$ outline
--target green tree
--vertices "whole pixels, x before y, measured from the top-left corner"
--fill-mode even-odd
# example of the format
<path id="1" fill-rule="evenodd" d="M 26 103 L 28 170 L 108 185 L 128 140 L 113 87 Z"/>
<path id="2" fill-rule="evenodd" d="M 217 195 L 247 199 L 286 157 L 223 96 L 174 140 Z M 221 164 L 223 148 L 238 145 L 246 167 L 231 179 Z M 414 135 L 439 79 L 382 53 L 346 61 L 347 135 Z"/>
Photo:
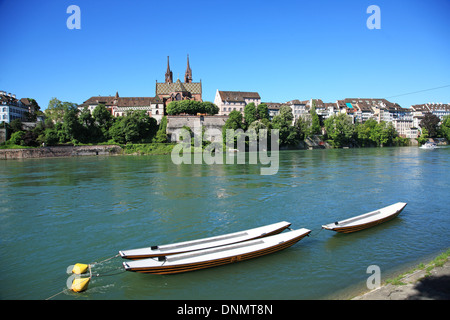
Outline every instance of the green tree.
<path id="1" fill-rule="evenodd" d="M 167 117 L 165 116 L 163 116 L 159 125 L 159 128 L 154 139 L 154 142 L 159 143 L 165 143 L 168 141 L 166 132 L 167 128 Z"/>
<path id="2" fill-rule="evenodd" d="M 422 131 L 419 137 L 416 139 L 419 143 L 421 145 L 427 142 L 429 137 L 428 132 L 426 128 L 422 128 Z"/>
<path id="3" fill-rule="evenodd" d="M 150 118 L 148 114 L 144 111 L 137 111 L 126 114 L 126 116 L 118 117 L 110 128 L 109 132 L 112 138 L 115 142 L 123 144 L 128 143 L 150 142 L 153 138 L 156 133 L 157 129 L 157 123 L 154 118 Z"/>
<path id="4" fill-rule="evenodd" d="M 46 144 L 45 145 L 49 146 L 56 145 L 59 141 L 58 132 L 53 128 L 46 128 L 44 132 L 42 142 Z"/>
<path id="5" fill-rule="evenodd" d="M 376 144 L 376 141 L 371 140 L 371 132 L 376 129 L 375 128 L 377 125 L 377 121 L 374 119 L 368 119 L 365 123 L 359 124 L 356 127 L 356 133 L 359 144 L 364 147 L 369 146 Z"/>
<path id="6" fill-rule="evenodd" d="M 99 128 L 99 130 L 96 130 L 98 135 L 98 141 L 106 141 L 110 139 L 109 129 L 110 129 L 113 123 L 113 117 L 110 111 L 106 109 L 105 105 L 101 104 L 100 104 L 95 107 L 95 108 L 92 113 L 93 118 L 95 122 L 95 126 Z"/>
<path id="7" fill-rule="evenodd" d="M 310 110 L 311 119 L 311 126 L 310 130 L 311 134 L 315 135 L 321 133 L 320 119 L 315 110 L 315 106 L 312 106 Z"/>
<path id="8" fill-rule="evenodd" d="M 40 107 L 34 98 L 27 98 L 31 105 L 31 108 L 35 110 L 34 111 L 33 113 L 26 113 L 26 120 L 31 122 L 35 122 L 37 118 L 37 115 L 42 114 L 42 111 L 40 111 Z"/>
<path id="9" fill-rule="evenodd" d="M 438 129 L 438 125 L 440 121 L 439 117 L 430 113 L 426 113 L 420 123 L 420 127 L 426 129 L 430 138 L 433 138 L 437 136 Z"/>
<path id="10" fill-rule="evenodd" d="M 396 135 L 396 131 L 391 122 L 388 123 L 384 121 L 382 121 L 376 125 L 371 132 L 370 137 L 371 140 L 375 142 L 377 146 L 380 146 L 391 145 Z"/>
<path id="11" fill-rule="evenodd" d="M 25 132 L 23 131 L 17 131 L 13 133 L 12 132 L 9 142 L 16 145 L 24 145 L 23 143 L 23 139 L 25 135 Z"/>
<path id="12" fill-rule="evenodd" d="M 252 123 L 258 119 L 258 116 L 256 107 L 254 103 L 252 102 L 251 102 L 244 107 L 244 118 L 246 126 L 247 127 Z"/>
<path id="13" fill-rule="evenodd" d="M 241 113 L 241 112 L 234 110 L 230 112 L 227 120 L 222 128 L 223 142 L 227 144 L 226 137 L 227 139 L 226 133 L 227 129 L 231 129 L 235 130 L 239 129 L 243 129 L 243 117 Z M 236 143 L 236 136 L 234 139 L 234 143 Z M 228 142 L 231 143 L 231 142 L 232 141 Z"/>
<path id="14" fill-rule="evenodd" d="M 352 141 L 354 137 L 355 132 L 355 128 L 350 117 L 343 113 L 338 115 L 334 115 L 330 117 L 325 120 L 325 127 L 327 134 L 332 140 L 334 145 L 338 147 L 349 145 Z"/>
<path id="15" fill-rule="evenodd" d="M 65 114 L 64 112 L 62 127 L 62 133 L 61 137 L 63 137 L 62 143 L 68 142 L 72 142 L 77 143 L 84 133 L 82 124 L 79 121 L 78 116 L 79 110 L 75 108 L 67 108 Z"/>
<path id="16" fill-rule="evenodd" d="M 279 140 L 280 145 L 284 145 L 293 146 L 297 145 L 299 143 L 300 139 L 297 128 L 294 126 L 292 126 L 293 116 L 291 107 L 287 106 L 288 105 L 284 105 L 280 107 L 279 114 L 273 117 L 272 121 L 272 125 L 274 129 L 279 129 Z"/>
<path id="17" fill-rule="evenodd" d="M 268 120 L 270 119 L 269 114 L 269 112 L 267 104 L 263 103 L 262 103 L 258 105 L 256 109 L 258 119 L 262 120 L 264 119 Z"/>
<path id="18" fill-rule="evenodd" d="M 48 120 L 54 122 L 62 122 L 64 118 L 65 113 L 70 110 L 74 110 L 78 108 L 78 105 L 74 103 L 68 102 L 63 102 L 59 100 L 56 98 L 52 98 L 49 102 L 47 109 L 45 111 L 45 115 Z"/>
<path id="19" fill-rule="evenodd" d="M 180 101 L 172 101 L 167 105 L 166 110 L 167 114 L 170 115 L 183 114 L 181 113 L 192 115 L 196 115 L 199 113 L 204 114 L 208 114 L 213 115 L 219 113 L 219 108 L 214 104 L 210 102 L 206 101 L 202 102 L 193 100 L 182 100 Z"/>
<path id="20" fill-rule="evenodd" d="M 9 125 L 9 129 L 11 130 L 11 133 L 18 132 L 18 131 L 22 131 L 22 120 L 20 119 L 15 119 L 11 121 Z"/>
<path id="21" fill-rule="evenodd" d="M 448 116 L 444 116 L 440 128 L 440 134 L 446 139 L 450 142 L 450 115 L 446 115 Z"/>
<path id="22" fill-rule="evenodd" d="M 203 112 L 200 113 L 205 113 L 210 115 L 214 115 L 219 113 L 219 110 L 218 106 L 211 102 L 205 101 L 201 103 L 201 107 L 203 111 Z"/>
<path id="23" fill-rule="evenodd" d="M 124 129 L 125 120 L 124 120 L 126 116 L 120 116 L 115 118 L 115 120 L 109 130 L 109 134 L 114 141 L 115 142 L 120 144 L 124 144 L 127 142 L 125 138 L 125 127 Z"/>
<path id="24" fill-rule="evenodd" d="M 311 134 L 311 121 L 309 117 L 305 117 L 301 116 L 296 120 L 294 125 L 297 131 L 299 140 L 302 141 Z"/>

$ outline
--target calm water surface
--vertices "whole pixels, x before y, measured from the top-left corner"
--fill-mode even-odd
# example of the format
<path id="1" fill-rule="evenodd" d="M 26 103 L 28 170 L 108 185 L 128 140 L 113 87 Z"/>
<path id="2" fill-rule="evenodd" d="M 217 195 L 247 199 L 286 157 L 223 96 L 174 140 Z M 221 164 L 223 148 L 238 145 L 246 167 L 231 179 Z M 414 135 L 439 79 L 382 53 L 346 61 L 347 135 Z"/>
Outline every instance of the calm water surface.
<path id="1" fill-rule="evenodd" d="M 450 247 L 450 172 L 450 148 L 423 150 L 413 147 L 336 150 L 288 151 L 280 152 L 280 166 L 277 175 L 261 177 L 259 165 L 174 165 L 169 156 L 134 156 L 39 159 L 0 162 L 0 299 L 45 299 L 65 289 L 67 277 L 66 269 L 71 264 L 99 261 L 115 255 L 119 250 L 170 243 L 238 231 L 284 220 L 291 222 L 293 228 L 310 228 L 311 235 L 286 250 L 260 258 L 230 265 L 193 272 L 166 276 L 120 272 L 122 259 L 116 258 L 93 268 L 95 273 L 113 275 L 93 278 L 86 293 L 65 292 L 53 299 L 319 299 L 349 296 L 350 289 L 364 290 L 368 265 L 378 265 L 382 273 L 382 280 L 401 268 L 418 262 Z M 321 225 L 377 209 L 399 201 L 409 202 L 399 218 L 368 230 L 346 235 L 320 229 Z"/>

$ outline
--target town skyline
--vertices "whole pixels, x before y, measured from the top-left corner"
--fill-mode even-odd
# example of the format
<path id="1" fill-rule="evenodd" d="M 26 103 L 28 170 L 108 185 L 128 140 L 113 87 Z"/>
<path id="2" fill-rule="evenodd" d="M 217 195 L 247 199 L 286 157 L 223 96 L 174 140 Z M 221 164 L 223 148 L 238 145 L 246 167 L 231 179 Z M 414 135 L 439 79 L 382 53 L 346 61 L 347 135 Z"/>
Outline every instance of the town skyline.
<path id="1" fill-rule="evenodd" d="M 371 15 L 365 11 L 373 3 L 362 1 L 336 4 L 332 1 L 317 3 L 283 1 L 279 3 L 247 1 L 239 6 L 240 11 L 254 14 L 251 18 L 239 17 L 234 13 L 237 3 L 217 4 L 200 1 L 190 4 L 176 2 L 171 11 L 170 19 L 164 14 L 169 9 L 167 4 L 138 2 L 128 5 L 115 2 L 95 2 L 79 1 L 81 29 L 68 29 L 66 22 L 71 16 L 66 10 L 71 2 L 42 5 L 30 2 L 13 2 L 0 4 L 1 11 L 24 13 L 20 22 L 11 15 L 0 22 L 0 30 L 15 50 L 0 52 L 0 59 L 7 62 L 0 77 L 0 89 L 15 94 L 20 98 L 34 98 L 44 111 L 52 97 L 82 105 L 89 97 L 113 95 L 117 92 L 126 97 L 155 96 L 155 82 L 163 82 L 167 56 L 169 56 L 174 82 L 178 79 L 183 80 L 186 67 L 186 55 L 189 55 L 194 81 L 202 81 L 204 101 L 214 101 L 215 90 L 259 92 L 263 102 L 280 102 L 315 99 L 331 102 L 346 98 L 384 98 L 405 108 L 415 104 L 436 103 L 450 103 L 450 63 L 447 58 L 450 46 L 445 39 L 450 30 L 450 24 L 445 14 L 450 6 L 448 2 L 435 0 L 426 4 L 414 1 L 405 5 L 379 1 L 375 4 L 381 9 L 381 29 L 370 30 L 366 24 Z M 151 17 L 153 23 L 147 23 L 146 17 Z"/>

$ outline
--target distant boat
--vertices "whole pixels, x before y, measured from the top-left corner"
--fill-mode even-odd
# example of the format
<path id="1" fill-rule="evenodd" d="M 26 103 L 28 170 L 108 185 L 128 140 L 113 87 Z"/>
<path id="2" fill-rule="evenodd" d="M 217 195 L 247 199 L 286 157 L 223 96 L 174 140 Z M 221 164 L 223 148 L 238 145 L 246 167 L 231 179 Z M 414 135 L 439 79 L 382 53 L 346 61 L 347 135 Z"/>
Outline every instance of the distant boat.
<path id="1" fill-rule="evenodd" d="M 392 219 L 399 215 L 404 208 L 407 204 L 403 202 L 399 202 L 389 206 L 361 215 L 350 218 L 345 220 L 339 221 L 322 226 L 323 229 L 332 230 L 338 232 L 345 233 L 349 233 L 359 231 L 364 229 L 369 228 L 384 222 Z"/>
<path id="2" fill-rule="evenodd" d="M 258 239 L 208 249 L 156 258 L 151 258 L 133 261 L 123 262 L 123 265 L 126 271 L 157 274 L 171 274 L 192 271 L 229 264 L 258 257 L 284 249 L 291 246 L 309 234 L 311 230 L 304 228 Z"/>
<path id="3" fill-rule="evenodd" d="M 419 148 L 424 149 L 433 149 L 437 148 L 437 144 L 433 142 L 428 141 Z"/>
<path id="4" fill-rule="evenodd" d="M 277 234 L 289 227 L 291 223 L 284 221 L 256 228 L 233 233 L 223 235 L 200 239 L 176 243 L 163 245 L 146 247 L 137 249 L 119 251 L 120 257 L 128 259 L 142 259 L 154 257 L 165 256 L 187 252 L 194 251 L 246 241 Z"/>

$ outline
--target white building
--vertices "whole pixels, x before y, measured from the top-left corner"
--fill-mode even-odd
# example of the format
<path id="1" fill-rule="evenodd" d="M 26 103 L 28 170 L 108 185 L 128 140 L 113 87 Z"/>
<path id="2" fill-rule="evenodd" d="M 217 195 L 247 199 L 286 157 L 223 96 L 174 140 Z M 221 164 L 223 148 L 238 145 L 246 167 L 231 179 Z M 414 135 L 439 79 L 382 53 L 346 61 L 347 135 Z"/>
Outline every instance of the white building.
<path id="1" fill-rule="evenodd" d="M 21 101 L 16 98 L 15 94 L 7 93 L 3 91 L 0 91 L 0 123 L 3 122 L 9 123 L 14 120 L 17 119 L 24 121 L 26 120 L 26 116 L 30 111 L 27 105 L 26 105 Z"/>
<path id="2" fill-rule="evenodd" d="M 293 115 L 294 116 L 293 123 L 295 123 L 295 121 L 301 117 L 306 115 L 309 114 L 309 109 L 308 102 L 310 101 L 301 101 L 297 99 L 286 102 L 285 104 L 291 107 Z"/>
<path id="3" fill-rule="evenodd" d="M 228 115 L 232 111 L 239 111 L 244 114 L 244 109 L 246 105 L 252 102 L 257 106 L 261 103 L 260 95 L 256 92 L 227 91 L 220 91 L 217 89 L 215 97 L 214 102 L 219 108 L 219 115 Z"/>
<path id="4" fill-rule="evenodd" d="M 450 104 L 436 103 L 425 103 L 427 104 L 413 105 L 412 104 L 411 108 L 414 112 L 414 115 L 418 117 L 423 117 L 423 115 L 427 113 L 431 113 L 435 115 L 440 118 L 441 122 L 442 121 L 444 117 L 450 115 Z"/>
<path id="5" fill-rule="evenodd" d="M 272 120 L 274 116 L 278 115 L 279 113 L 280 108 L 282 104 L 281 103 L 273 102 L 264 102 L 267 106 L 268 107 L 269 119 Z"/>
<path id="6" fill-rule="evenodd" d="M 157 97 L 119 97 L 118 93 L 114 96 L 94 96 L 85 101 L 79 108 L 82 109 L 87 107 L 91 113 L 99 104 L 103 104 L 111 113 L 114 117 L 123 116 L 132 111 L 144 111 L 151 117 L 155 118 L 159 124 L 159 122 L 164 115 L 164 104 L 162 100 Z"/>

